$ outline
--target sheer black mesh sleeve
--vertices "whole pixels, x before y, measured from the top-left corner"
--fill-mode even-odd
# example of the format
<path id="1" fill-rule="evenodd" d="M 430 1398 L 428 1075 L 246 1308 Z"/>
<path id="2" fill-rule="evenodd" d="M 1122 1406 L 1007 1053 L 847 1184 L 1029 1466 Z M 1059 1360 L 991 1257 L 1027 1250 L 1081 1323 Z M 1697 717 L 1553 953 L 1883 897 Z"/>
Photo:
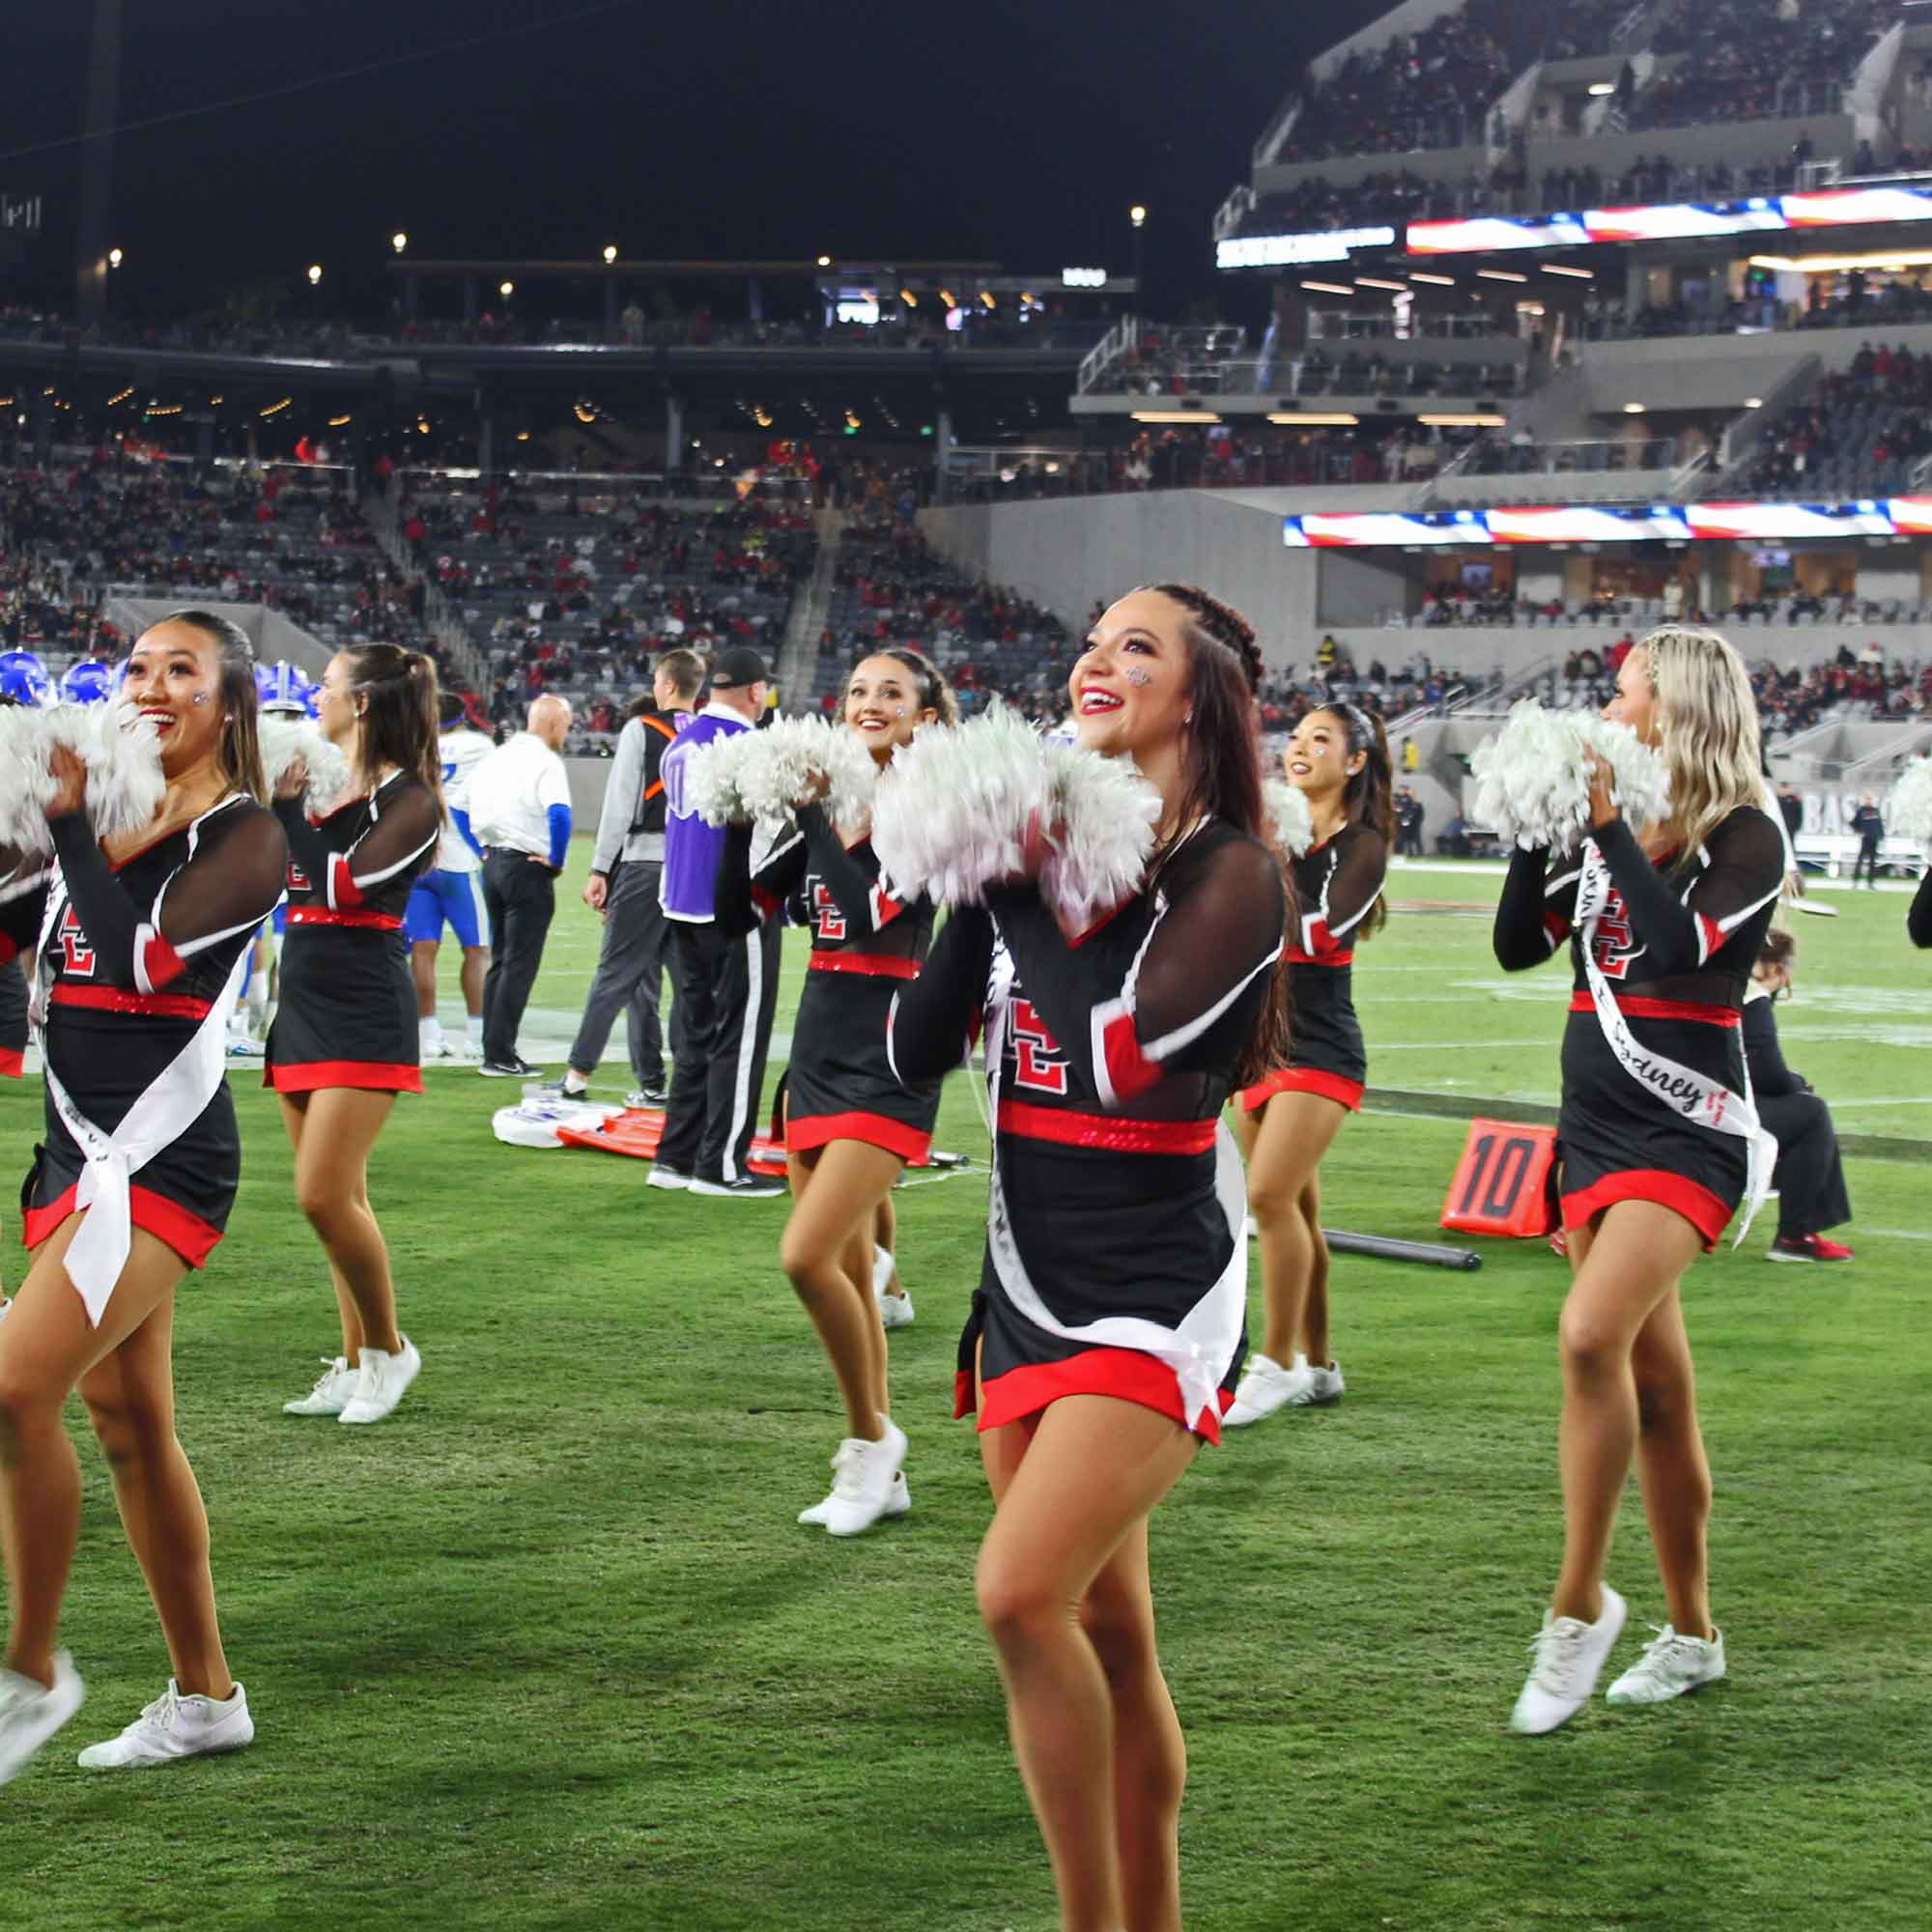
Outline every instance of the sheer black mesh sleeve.
<path id="1" fill-rule="evenodd" d="M 24 860 L 10 849 L 0 848 L 0 965 L 36 947 L 43 915 L 52 867 L 43 859 Z"/>
<path id="2" fill-rule="evenodd" d="M 1106 1110 L 1119 1111 L 1172 1070 L 1194 1070 L 1205 1062 L 1208 1035 L 1255 980 L 1274 968 L 1282 953 L 1287 902 L 1277 861 L 1257 839 L 1230 838 L 1198 863 L 1177 860 L 1162 885 L 1162 908 L 1123 981 L 1096 984 L 1094 966 L 1065 937 L 1034 886 L 999 889 L 987 895 L 1025 994 Z"/>
<path id="3" fill-rule="evenodd" d="M 248 930 L 268 917 L 281 895 L 287 861 L 287 847 L 275 820 L 260 810 L 234 808 L 208 822 L 192 857 L 166 879 L 152 904 L 142 905 L 126 890 L 98 844 L 84 813 L 77 812 L 48 821 L 68 895 L 99 963 L 97 970 L 103 980 L 146 993 L 157 992 L 181 976 L 194 955 Z"/>
<path id="4" fill-rule="evenodd" d="M 1350 951 L 1359 926 L 1379 899 L 1386 874 L 1388 854 L 1384 841 L 1366 826 L 1352 826 L 1329 843 L 1333 860 L 1321 878 L 1319 901 L 1296 907 L 1300 951 L 1315 961 Z"/>
<path id="5" fill-rule="evenodd" d="M 801 889 L 808 869 L 805 840 L 795 833 L 783 833 L 756 869 L 753 870 L 753 824 L 726 824 L 714 889 L 714 921 L 720 933 L 735 938 L 751 933 L 764 921 L 782 916 L 788 900 Z"/>
<path id="6" fill-rule="evenodd" d="M 1908 934 L 1915 946 L 1921 949 L 1932 948 L 1932 870 L 1928 870 L 1920 882 L 1908 914 Z"/>
<path id="7" fill-rule="evenodd" d="M 993 919 L 983 907 L 954 908 L 933 945 L 917 980 L 904 984 L 894 1000 L 888 1022 L 888 1056 L 897 1079 L 908 1086 L 933 1079 L 961 1065 L 969 1056 L 982 1024 L 994 942 Z"/>
<path id="8" fill-rule="evenodd" d="M 874 934 L 899 916 L 905 908 L 879 890 L 879 865 L 867 844 L 862 858 L 846 847 L 834 822 L 818 803 L 800 808 L 796 817 L 810 856 L 811 865 L 833 897 L 850 931 Z"/>
<path id="9" fill-rule="evenodd" d="M 1708 862 L 1680 898 L 1667 875 L 1659 871 L 1621 817 L 1611 821 L 1592 834 L 1625 903 L 1632 927 L 1646 952 L 1646 977 L 1662 978 L 1693 972 L 1707 964 L 1735 932 L 1778 896 L 1784 881 L 1785 848 L 1781 831 L 1766 813 L 1751 807 L 1733 811 L 1703 842 Z"/>
<path id="10" fill-rule="evenodd" d="M 1568 938 L 1574 924 L 1580 867 L 1576 859 L 1565 855 L 1552 866 L 1548 848 L 1514 849 L 1494 922 L 1492 940 L 1496 960 L 1507 971 L 1520 971 L 1546 962 Z"/>
<path id="11" fill-rule="evenodd" d="M 368 802 L 368 817 L 347 846 L 339 848 L 327 835 L 338 824 L 354 827 L 356 815 L 337 812 L 320 826 L 311 823 L 299 799 L 276 801 L 274 810 L 298 864 L 317 885 L 328 908 L 347 911 L 362 905 L 373 890 L 419 866 L 440 844 L 441 820 L 435 795 L 417 780 L 404 779 L 380 788 Z"/>

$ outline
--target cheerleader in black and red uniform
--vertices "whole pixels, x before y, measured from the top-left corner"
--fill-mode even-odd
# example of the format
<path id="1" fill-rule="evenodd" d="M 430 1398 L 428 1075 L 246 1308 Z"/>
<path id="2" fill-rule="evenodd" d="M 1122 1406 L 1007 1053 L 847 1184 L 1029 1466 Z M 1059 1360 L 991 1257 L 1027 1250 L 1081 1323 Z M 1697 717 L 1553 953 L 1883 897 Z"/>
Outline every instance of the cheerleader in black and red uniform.
<path id="1" fill-rule="evenodd" d="M 1603 1580 L 1615 1517 L 1634 1452 L 1670 1623 L 1606 1693 L 1612 1705 L 1650 1704 L 1724 1675 L 1724 1646 L 1709 1613 L 1706 1538 L 1711 1493 L 1679 1289 L 1692 1259 L 1715 1246 L 1741 1201 L 1754 1203 L 1769 1182 L 1776 1150 L 1753 1110 L 1742 1043 L 1741 1008 L 1786 874 L 1782 829 L 1763 810 L 1757 713 L 1746 671 L 1730 645 L 1710 633 L 1664 629 L 1628 654 L 1607 714 L 1661 749 L 1669 772 L 1669 820 L 1636 828 L 1622 819 L 1600 759 L 1582 852 L 1550 864 L 1547 851 L 1515 852 L 1495 921 L 1494 952 L 1507 971 L 1538 964 L 1570 939 L 1576 984 L 1562 1053 L 1563 1091 L 1558 1128 L 1562 1209 L 1574 1280 L 1559 1323 L 1564 1397 L 1559 1446 L 1566 1523 L 1563 1564 L 1512 1726 L 1529 1734 L 1555 1729 L 1587 1700 L 1625 1619 L 1625 1601 Z"/>
<path id="2" fill-rule="evenodd" d="M 298 762 L 278 785 L 274 808 L 288 835 L 290 913 L 281 967 L 280 1002 L 266 1048 L 266 1082 L 276 1090 L 294 1150 L 297 1199 L 328 1255 L 344 1344 L 307 1396 L 283 1405 L 287 1414 L 336 1416 L 341 1423 L 370 1424 L 389 1415 L 421 1368 L 419 1352 L 398 1327 L 387 1250 L 367 1195 L 367 1158 L 399 1093 L 421 1091 L 416 1003 L 401 933 L 412 886 L 435 861 L 441 826 L 436 673 L 429 658 L 388 643 L 351 646 L 331 658 L 319 692 L 319 722 L 326 736 L 347 754 L 357 793 L 312 823 L 300 799 L 307 776 Z"/>
<path id="3" fill-rule="evenodd" d="M 1344 1393 L 1344 1377 L 1329 1352 L 1328 1297 L 1329 1250 L 1321 1227 L 1319 1167 L 1348 1113 L 1358 1110 L 1366 1083 L 1366 1052 L 1352 999 L 1351 965 L 1355 946 L 1378 930 L 1385 917 L 1381 893 L 1395 834 L 1390 755 L 1382 724 L 1350 703 L 1339 702 L 1305 714 L 1283 756 L 1286 776 L 1308 801 L 1315 842 L 1292 867 L 1295 898 L 1287 946 L 1294 1024 L 1289 1063 L 1240 1094 L 1235 1126 L 1248 1158 L 1250 1207 L 1259 1234 L 1266 1321 L 1263 1349 L 1251 1354 L 1228 1425 L 1249 1425 L 1283 1407 L 1333 1403 Z"/>
<path id="4" fill-rule="evenodd" d="M 991 890 L 988 910 L 955 910 L 920 979 L 900 993 L 891 1037 L 900 1075 L 927 1081 L 957 1062 L 982 1021 L 997 1121 L 987 1252 L 960 1358 L 961 1409 L 978 1406 L 980 1449 L 998 1509 L 978 1561 L 979 1604 L 999 1654 L 1017 1757 L 1052 1862 L 1067 1927 L 1179 1926 L 1178 1832 L 1185 1749 L 1156 1652 L 1148 1560 L 1148 1517 L 1206 1440 L 1214 1441 L 1243 1356 L 1246 1267 L 1242 1166 L 1219 1116 L 1231 1093 L 1286 1053 L 1285 884 L 1264 830 L 1254 697 L 1261 663 L 1246 623 L 1199 590 L 1179 585 L 1136 590 L 1102 615 L 1070 677 L 1080 744 L 1135 762 L 1162 796 L 1155 855 L 1142 890 L 1089 934 L 1065 935 L 1030 881 Z"/>
<path id="5" fill-rule="evenodd" d="M 12 1616 L 0 1684 L 0 1783 L 79 1708 L 81 1682 L 55 1637 L 80 1517 L 80 1472 L 62 1410 L 77 1386 L 106 1456 L 123 1522 L 159 1615 L 174 1672 L 167 1690 L 120 1736 L 81 1754 L 96 1770 L 150 1765 L 244 1747 L 254 1734 L 246 1700 L 224 1657 L 210 1571 L 208 1522 L 193 1474 L 175 1435 L 171 1347 L 175 1290 L 221 1238 L 239 1181 L 240 1141 L 225 1077 L 225 1032 L 253 933 L 278 899 L 287 855 L 282 833 L 263 806 L 252 656 L 245 635 L 220 618 L 189 610 L 156 624 L 134 644 L 123 692 L 156 727 L 167 789 L 153 821 L 140 831 L 97 843 L 85 813 L 90 773 L 65 751 L 53 759 L 59 790 L 47 809 L 53 866 L 0 854 L 0 953 L 39 945 L 46 1094 L 45 1137 L 21 1194 L 29 1271 L 0 1324 L 0 1545 Z"/>
<path id="6" fill-rule="evenodd" d="M 781 1241 L 781 1264 L 818 1331 L 844 1401 L 848 1432 L 833 1460 L 833 1490 L 798 1520 L 848 1537 L 910 1507 L 902 1467 L 907 1438 L 890 1417 L 886 1333 L 873 1287 L 877 1214 L 906 1163 L 924 1160 L 940 1101 L 938 1077 L 903 1089 L 885 1054 L 886 1020 L 895 991 L 917 976 L 930 938 L 934 908 L 923 898 L 902 905 L 884 893 L 867 829 L 848 844 L 820 803 L 800 808 L 794 830 L 750 873 L 752 828 L 732 827 L 721 865 L 716 910 L 721 931 L 745 931 L 802 893 L 813 939 L 786 1078 L 785 1138 L 793 1206 Z M 953 697 L 935 667 L 916 649 L 893 647 L 868 656 L 852 669 L 845 692 L 844 722 L 883 766 L 922 724 L 957 722 Z"/>

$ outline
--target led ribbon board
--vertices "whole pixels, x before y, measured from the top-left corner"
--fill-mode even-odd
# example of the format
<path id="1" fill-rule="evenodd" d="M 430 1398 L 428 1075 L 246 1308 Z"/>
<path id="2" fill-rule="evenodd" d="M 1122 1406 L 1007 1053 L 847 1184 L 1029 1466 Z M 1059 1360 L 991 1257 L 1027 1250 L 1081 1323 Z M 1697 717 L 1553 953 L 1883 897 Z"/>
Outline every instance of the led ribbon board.
<path id="1" fill-rule="evenodd" d="M 1283 543 L 1290 548 L 1395 548 L 1710 540 L 1776 541 L 1932 535 L 1932 497 L 1921 496 L 1833 505 L 1781 502 L 1722 502 L 1653 505 L 1539 505 L 1410 513 L 1370 511 L 1285 516 Z"/>

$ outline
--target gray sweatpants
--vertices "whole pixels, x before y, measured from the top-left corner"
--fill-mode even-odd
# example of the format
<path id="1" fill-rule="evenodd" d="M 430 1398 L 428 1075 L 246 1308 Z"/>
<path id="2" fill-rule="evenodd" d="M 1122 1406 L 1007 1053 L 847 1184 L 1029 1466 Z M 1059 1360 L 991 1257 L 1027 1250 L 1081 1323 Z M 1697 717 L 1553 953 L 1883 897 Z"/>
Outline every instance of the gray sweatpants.
<path id="1" fill-rule="evenodd" d="M 629 1052 L 637 1087 L 661 1087 L 666 1079 L 660 1010 L 662 977 L 668 962 L 669 932 L 658 896 L 661 866 L 655 861 L 619 863 L 610 881 L 600 958 L 569 1059 L 571 1067 L 592 1073 L 598 1067 L 618 1011 L 627 1010 Z"/>

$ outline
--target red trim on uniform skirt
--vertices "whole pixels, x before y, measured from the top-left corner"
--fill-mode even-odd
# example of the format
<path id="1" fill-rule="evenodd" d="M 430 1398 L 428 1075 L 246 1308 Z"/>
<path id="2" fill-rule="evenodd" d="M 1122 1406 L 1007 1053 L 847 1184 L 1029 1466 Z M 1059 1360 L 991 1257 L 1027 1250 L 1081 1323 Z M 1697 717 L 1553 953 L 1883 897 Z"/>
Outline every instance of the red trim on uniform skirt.
<path id="1" fill-rule="evenodd" d="M 288 925 L 317 925 L 366 928 L 387 931 L 399 931 L 404 923 L 403 918 L 373 910 L 336 910 L 314 906 L 291 907 L 288 916 Z"/>
<path id="2" fill-rule="evenodd" d="M 62 980 L 56 982 L 48 994 L 49 1004 L 109 1011 L 123 1014 L 200 1020 L 208 1016 L 213 1003 L 188 995 L 144 994 L 122 988 Z"/>
<path id="3" fill-rule="evenodd" d="M 24 1077 L 24 1049 L 0 1047 L 0 1077 Z"/>
<path id="4" fill-rule="evenodd" d="M 1149 1354 L 1133 1350 L 1094 1347 L 1056 1362 L 1020 1366 L 980 1385 L 977 1430 L 983 1433 L 1033 1416 L 1063 1397 L 1084 1394 L 1101 1395 L 1145 1406 L 1188 1428 L 1176 1373 Z M 1218 1445 L 1221 1439 L 1220 1416 L 1235 1399 L 1228 1389 L 1216 1389 L 1219 1411 L 1202 1416 L 1196 1433 L 1208 1443 Z M 975 1412 L 974 1378 L 970 1371 L 955 1372 L 955 1419 Z"/>
<path id="5" fill-rule="evenodd" d="M 1150 1121 L 1053 1109 L 1003 1098 L 998 1107 L 998 1130 L 1028 1138 L 1121 1152 L 1180 1154 L 1200 1154 L 1213 1149 L 1217 1122 L 1213 1120 Z"/>
<path id="6" fill-rule="evenodd" d="M 1359 1111 L 1365 1091 L 1364 1083 L 1321 1068 L 1278 1068 L 1239 1093 L 1238 1101 L 1242 1112 L 1260 1112 L 1273 1096 L 1284 1092 L 1306 1092 L 1336 1101 L 1351 1111 Z"/>
<path id="7" fill-rule="evenodd" d="M 418 1093 L 423 1092 L 420 1065 L 394 1063 L 370 1063 L 349 1060 L 296 1064 L 271 1064 L 265 1067 L 264 1086 L 288 1094 L 338 1088 L 373 1091 Z"/>
<path id="8" fill-rule="evenodd" d="M 1353 949 L 1338 952 L 1311 952 L 1290 944 L 1283 949 L 1283 956 L 1291 965 L 1317 966 L 1336 969 L 1352 964 Z"/>
<path id="9" fill-rule="evenodd" d="M 156 1236 L 193 1267 L 201 1268 L 224 1233 L 180 1204 L 153 1190 L 134 1183 L 130 1188 L 130 1223 Z M 48 1238 L 75 1209 L 77 1181 L 48 1205 L 22 1209 L 22 1245 L 31 1250 Z"/>
<path id="10" fill-rule="evenodd" d="M 1587 1227 L 1595 1215 L 1617 1201 L 1641 1200 L 1663 1206 L 1681 1215 L 1699 1232 L 1706 1253 L 1715 1250 L 1734 1211 L 1733 1207 L 1708 1188 L 1681 1175 L 1665 1170 L 1631 1169 L 1605 1175 L 1584 1189 L 1561 1195 L 1562 1219 L 1565 1231 Z"/>
<path id="11" fill-rule="evenodd" d="M 17 957 L 22 950 L 17 942 L 10 935 L 0 931 L 0 966 L 5 966 Z"/>
<path id="12" fill-rule="evenodd" d="M 1669 1001 L 1644 996 L 1616 994 L 1616 1003 L 1620 1011 L 1633 1017 L 1696 1022 L 1730 1029 L 1740 1029 L 1742 1017 L 1739 1009 L 1715 1004 Z M 1587 988 L 1574 991 L 1569 1010 L 1573 1012 L 1595 1012 L 1595 1003 Z"/>
<path id="13" fill-rule="evenodd" d="M 855 1110 L 832 1115 L 794 1117 L 786 1121 L 784 1142 L 787 1152 L 800 1152 L 821 1148 L 836 1140 L 857 1141 L 883 1149 L 912 1165 L 923 1165 L 931 1149 L 932 1135 L 883 1114 Z"/>
<path id="14" fill-rule="evenodd" d="M 918 961 L 904 956 L 815 949 L 809 955 L 809 970 L 829 973 L 844 973 L 909 980 L 920 978 L 920 967 Z"/>

